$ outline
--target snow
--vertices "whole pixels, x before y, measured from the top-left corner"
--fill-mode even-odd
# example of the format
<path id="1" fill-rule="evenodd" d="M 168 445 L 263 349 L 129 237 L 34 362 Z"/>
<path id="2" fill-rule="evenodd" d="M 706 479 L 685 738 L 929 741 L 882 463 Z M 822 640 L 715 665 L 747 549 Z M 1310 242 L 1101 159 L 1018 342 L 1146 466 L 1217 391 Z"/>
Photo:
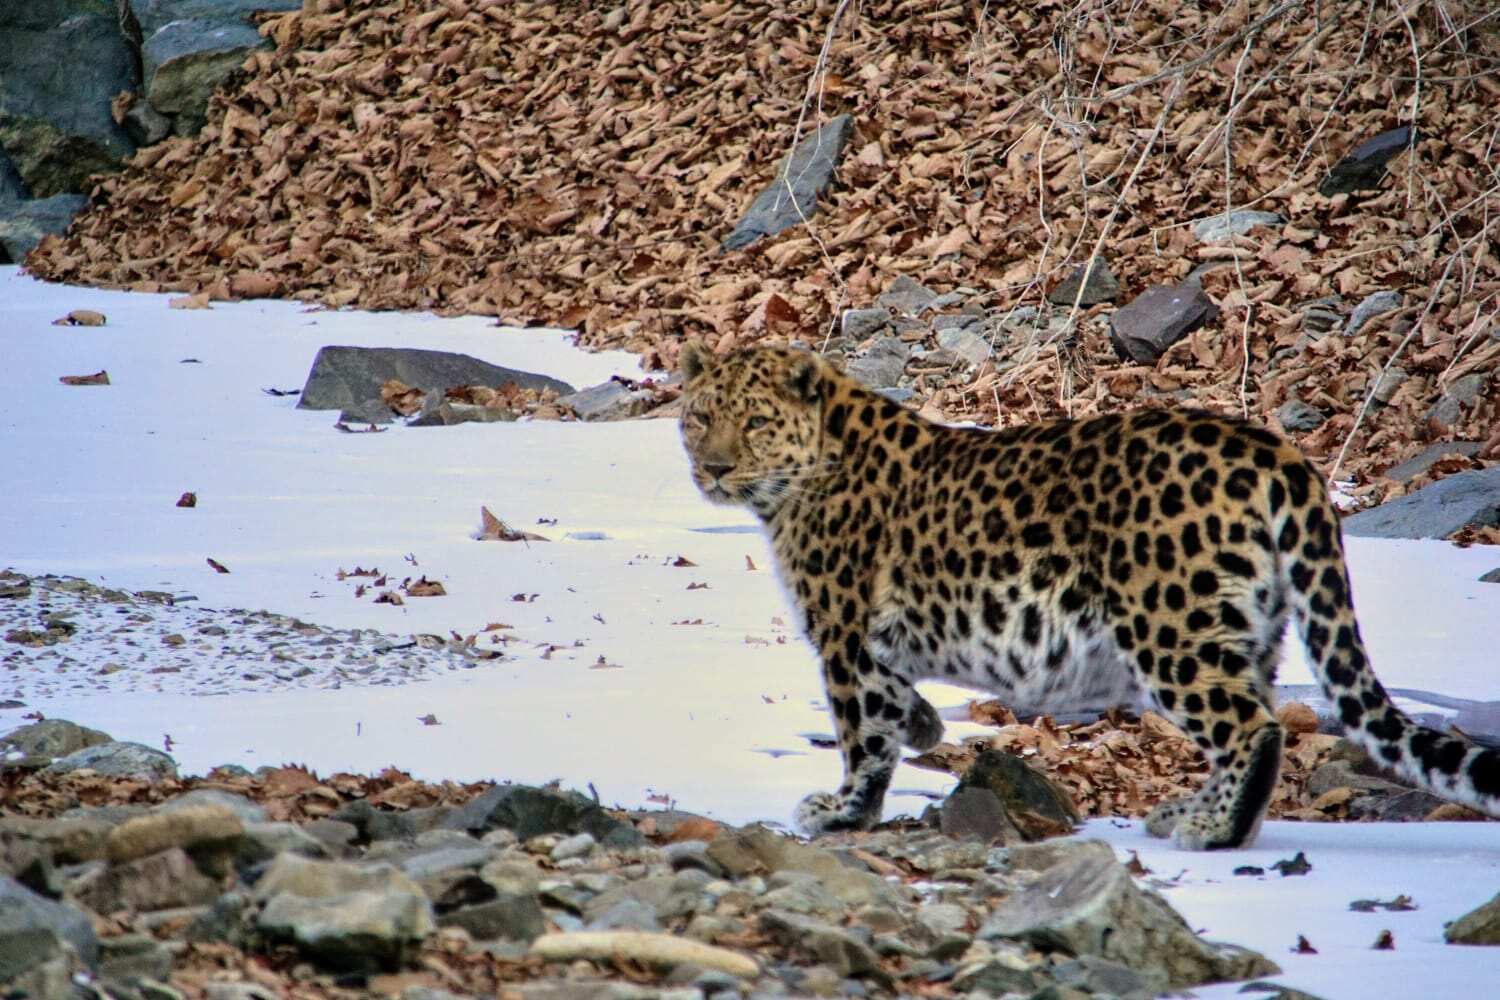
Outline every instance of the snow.
<path id="1" fill-rule="evenodd" d="M 445 348 L 586 385 L 638 370 L 633 355 L 580 353 L 562 331 L 498 329 L 485 319 L 316 311 L 288 302 L 217 304 L 209 311 L 169 310 L 165 297 L 52 286 L 0 267 L 0 568 L 80 576 L 107 586 L 195 597 L 181 608 L 269 609 L 332 629 L 467 636 L 494 622 L 513 626 L 503 659 L 401 685 L 350 680 L 324 686 L 230 683 L 241 667 L 187 647 L 185 673 L 94 676 L 86 663 L 43 679 L 0 665 L 0 699 L 19 698 L 26 708 L 0 711 L 0 733 L 35 709 L 155 746 L 169 734 L 184 771 L 300 761 L 322 772 L 400 766 L 424 779 L 591 782 L 606 802 L 637 805 L 670 801 L 730 821 L 785 820 L 801 795 L 837 784 L 839 760 L 803 737 L 829 731 L 815 662 L 769 569 L 769 555 L 748 513 L 706 505 L 693 490 L 672 420 L 601 424 L 526 422 L 340 434 L 332 412 L 306 412 L 261 390 L 299 388 L 318 346 L 339 343 Z M 1136 851 L 1158 875 L 1187 872 L 1166 895 L 1208 935 L 1261 949 L 1289 971 L 1279 980 L 1323 996 L 1473 996 L 1500 973 L 1500 952 L 1441 945 L 1441 926 L 1500 890 L 1500 824 L 1330 825 L 1268 823 L 1255 850 L 1210 856 L 1180 852 L 1144 837 L 1135 825 L 1092 822 L 1085 833 Z M 1500 561 L 1493 549 L 1352 538 L 1349 556 L 1364 634 L 1383 682 L 1475 699 L 1500 699 L 1493 648 L 1500 587 L 1476 581 Z M 448 596 L 377 605 L 336 574 L 357 566 L 442 581 Z M 902 767 L 887 811 L 916 813 L 951 783 L 944 775 Z M 1306 878 L 1234 878 L 1231 868 L 1289 857 L 1301 849 L 1315 865 Z M 480 507 L 551 542 L 476 542 Z M 1348 900 L 1405 893 L 1419 903 L 1414 913 L 1348 914 Z M 103 328 L 52 327 L 51 321 L 79 307 L 107 314 Z M 110 387 L 62 387 L 58 376 L 109 370 Z M 967 693 L 933 684 L 923 690 L 941 708 L 962 705 Z M 1309 682 L 1305 659 L 1293 650 L 1280 679 Z M 1368 950 L 1381 928 L 1395 932 L 1395 952 Z M 1288 953 L 1299 932 L 1320 950 L 1314 957 Z M 174 507 L 186 490 L 197 492 L 197 508 Z M 950 740 L 981 729 L 949 723 Z M 1239 987 L 1218 987 L 1198 995 L 1227 997 Z"/>

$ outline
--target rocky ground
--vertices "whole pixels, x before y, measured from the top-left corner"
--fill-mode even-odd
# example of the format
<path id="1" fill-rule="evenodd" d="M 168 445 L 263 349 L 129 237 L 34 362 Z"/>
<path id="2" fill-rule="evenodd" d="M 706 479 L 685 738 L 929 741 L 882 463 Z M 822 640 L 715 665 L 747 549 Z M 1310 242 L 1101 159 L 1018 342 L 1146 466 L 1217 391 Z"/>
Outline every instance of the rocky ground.
<path id="1" fill-rule="evenodd" d="M 421 1000 L 490 995 L 528 1000 L 810 996 L 999 996 L 1059 1000 L 1143 998 L 1208 982 L 1248 980 L 1278 972 L 1272 960 L 1229 944 L 1203 941 L 1153 889 L 1151 874 L 1097 841 L 1045 840 L 1071 830 L 1077 817 L 1063 792 L 1011 755 L 992 753 L 929 820 L 803 843 L 765 827 L 728 828 L 688 813 L 608 811 L 587 796 L 549 786 L 422 784 L 393 769 L 377 777 L 317 776 L 297 768 L 219 769 L 202 778 L 179 778 L 166 755 L 55 719 L 4 736 L 25 758 L 0 768 L 0 986 L 8 996 L 244 1000 L 382 995 Z M 1452 942 L 1500 943 L 1499 898 L 1449 926 Z M 982 837 L 966 826 L 973 815 L 1003 816 L 1006 829 Z M 1268 996 L 1307 996 L 1267 986 Z"/>
<path id="2" fill-rule="evenodd" d="M 1192 787 L 1200 769 L 1190 744 L 1160 718 L 1117 715 L 1073 726 L 1016 718 L 989 702 L 968 711 L 997 728 L 992 738 L 943 745 L 916 762 L 963 775 L 957 790 L 919 819 L 806 844 L 764 827 L 731 828 L 689 813 L 608 811 L 591 797 L 553 787 L 419 782 L 395 769 L 373 776 L 313 774 L 299 767 L 218 768 L 201 777 L 181 777 L 171 754 L 58 720 L 40 719 L 0 738 L 0 989 L 8 995 L 219 998 L 397 996 L 413 999 L 494 995 L 540 1000 L 778 996 L 907 996 L 1144 997 L 1198 983 L 1269 976 L 1276 966 L 1261 955 L 1202 941 L 1152 889 L 1150 873 L 1120 864 L 1107 845 L 1045 839 L 1072 832 L 1081 815 L 1135 815 Z M 226 649 L 226 675 L 250 668 L 274 684 L 326 681 L 356 667 L 339 659 L 394 637 L 346 636 L 264 613 L 211 612 L 165 594 L 115 592 L 67 579 L 4 574 L 0 607 L 7 614 L 4 662 L 14 678 L 34 675 L 38 651 L 65 655 L 83 679 L 93 664 L 138 658 L 98 679 L 152 677 L 150 663 Z M 1307 820 L 1473 818 L 1469 813 L 1393 782 L 1295 702 L 1281 711 L 1291 737 L 1275 815 Z M 376 684 L 422 675 L 402 660 L 414 656 L 428 671 L 472 665 L 464 650 L 417 644 L 358 681 Z M 1496 942 L 1497 903 L 1453 925 L 1456 939 Z M 276 676 L 278 648 L 316 665 L 309 676 Z M 233 656 L 259 649 L 254 667 Z"/>

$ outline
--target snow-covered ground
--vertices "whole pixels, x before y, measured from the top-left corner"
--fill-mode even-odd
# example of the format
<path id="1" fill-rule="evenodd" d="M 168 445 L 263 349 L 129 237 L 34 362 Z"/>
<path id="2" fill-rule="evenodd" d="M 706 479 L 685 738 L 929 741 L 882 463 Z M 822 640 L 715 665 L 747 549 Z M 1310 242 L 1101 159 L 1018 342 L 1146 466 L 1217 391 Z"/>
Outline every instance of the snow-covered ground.
<path id="1" fill-rule="evenodd" d="M 638 370 L 630 355 L 580 353 L 560 331 L 498 329 L 484 319 L 315 311 L 287 302 L 253 302 L 182 312 L 158 297 L 44 285 L 0 267 L 0 568 L 80 576 L 106 586 L 195 597 L 196 608 L 266 609 L 334 629 L 465 636 L 500 623 L 504 658 L 402 687 L 348 680 L 335 687 L 291 687 L 268 675 L 218 696 L 187 695 L 244 666 L 187 645 L 161 652 L 187 662 L 174 674 L 110 673 L 105 689 L 86 662 L 45 678 L 0 661 L 0 696 L 27 703 L 0 713 L 0 733 L 35 709 L 156 746 L 168 735 L 185 771 L 299 761 L 323 772 L 400 766 L 424 778 L 591 781 L 606 802 L 637 805 L 668 800 L 731 821 L 784 820 L 801 794 L 837 783 L 839 761 L 804 738 L 828 731 L 814 659 L 798 638 L 750 515 L 704 504 L 691 485 L 672 420 L 593 425 L 529 422 L 341 434 L 331 412 L 307 412 L 263 389 L 297 389 L 323 344 L 394 345 L 456 350 L 585 385 Z M 1500 825 L 1340 826 L 1270 823 L 1255 851 L 1209 857 L 1166 849 L 1132 827 L 1094 822 L 1087 832 L 1137 850 L 1159 876 L 1188 871 L 1166 894 L 1209 935 L 1262 949 L 1290 971 L 1284 981 L 1328 997 L 1473 996 L 1500 979 L 1500 951 L 1442 946 L 1440 925 L 1500 891 Z M 1365 636 L 1385 684 L 1475 699 L 1500 699 L 1500 587 L 1476 579 L 1500 563 L 1493 549 L 1354 539 L 1349 550 Z M 441 581 L 448 595 L 375 605 L 368 578 L 338 578 L 356 567 Z M 888 809 L 918 813 L 949 779 L 904 767 Z M 1265 864 L 1305 849 L 1315 868 L 1308 877 L 1251 879 L 1228 874 L 1238 864 Z M 550 542 L 476 542 L 480 507 Z M 1350 899 L 1411 894 L 1421 908 L 1411 913 L 1348 914 Z M 51 321 L 79 307 L 106 313 L 106 327 L 57 327 Z M 108 387 L 64 387 L 57 378 L 106 369 Z M 1281 679 L 1310 681 L 1300 650 L 1292 652 Z M 964 693 L 935 685 L 926 692 L 941 707 L 963 704 Z M 1396 951 L 1369 951 L 1379 929 L 1395 932 Z M 1288 953 L 1300 932 L 1320 954 Z M 197 493 L 197 508 L 174 506 L 183 491 Z M 950 723 L 950 739 L 980 730 Z"/>

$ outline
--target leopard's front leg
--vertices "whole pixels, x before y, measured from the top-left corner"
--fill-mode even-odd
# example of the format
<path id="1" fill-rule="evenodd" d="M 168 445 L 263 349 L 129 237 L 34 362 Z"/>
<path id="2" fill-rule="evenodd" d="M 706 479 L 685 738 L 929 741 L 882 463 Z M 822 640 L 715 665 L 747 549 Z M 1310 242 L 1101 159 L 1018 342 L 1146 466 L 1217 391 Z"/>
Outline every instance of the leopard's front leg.
<path id="1" fill-rule="evenodd" d="M 885 794 L 897 763 L 909 709 L 907 699 L 895 691 L 891 677 L 880 677 L 862 633 L 854 628 L 827 627 L 817 638 L 822 659 L 826 694 L 844 764 L 844 779 L 836 793 L 815 793 L 802 800 L 794 814 L 797 827 L 808 835 L 869 828 L 880 819 Z"/>

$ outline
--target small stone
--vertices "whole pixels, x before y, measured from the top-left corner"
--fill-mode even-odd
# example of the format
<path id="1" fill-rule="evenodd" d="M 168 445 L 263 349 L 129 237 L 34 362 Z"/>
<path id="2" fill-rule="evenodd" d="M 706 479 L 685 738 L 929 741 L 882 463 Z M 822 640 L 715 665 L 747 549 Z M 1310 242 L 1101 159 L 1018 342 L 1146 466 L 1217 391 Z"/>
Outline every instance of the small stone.
<path id="1" fill-rule="evenodd" d="M 969 364 L 974 365 L 980 364 L 989 358 L 991 353 L 990 343 L 983 337 L 969 330 L 960 328 L 951 328 L 939 331 L 937 339 L 941 348 L 951 351 Z"/>
<path id="2" fill-rule="evenodd" d="M 1412 144 L 1414 140 L 1412 127 L 1402 126 L 1381 133 L 1361 143 L 1335 165 L 1320 183 L 1318 190 L 1322 196 L 1331 197 L 1337 194 L 1377 188 L 1385 174 L 1387 162 Z"/>
<path id="3" fill-rule="evenodd" d="M 418 892 L 388 889 L 356 891 L 341 895 L 313 898 L 282 892 L 271 897 L 257 918 L 257 928 L 271 938 L 293 942 L 303 953 L 334 968 L 355 971 L 371 971 L 397 968 L 436 927 L 428 900 Z"/>
<path id="4" fill-rule="evenodd" d="M 1480 945 L 1500 945 L 1500 893 L 1492 899 L 1447 925 L 1444 932 L 1445 940 L 1451 944 Z"/>
<path id="5" fill-rule="evenodd" d="M 1295 397 L 1291 397 L 1276 410 L 1276 418 L 1284 430 L 1291 432 L 1311 431 L 1322 425 L 1328 419 L 1323 412 Z"/>
<path id="6" fill-rule="evenodd" d="M 1119 282 L 1102 258 L 1095 258 L 1091 261 L 1087 277 L 1084 272 L 1084 265 L 1077 266 L 1071 274 L 1060 282 L 1047 296 L 1048 301 L 1056 305 L 1072 308 L 1076 297 L 1081 308 L 1115 300 L 1120 290 Z M 1082 296 L 1078 298 L 1081 286 Z"/>
<path id="7" fill-rule="evenodd" d="M 172 970 L 172 951 L 149 935 L 132 933 L 100 940 L 99 973 L 101 977 L 117 980 L 140 978 L 163 980 L 168 978 Z"/>
<path id="8" fill-rule="evenodd" d="M 1257 226 L 1281 226 L 1286 220 L 1277 213 L 1252 210 L 1235 210 L 1225 214 L 1221 214 L 1201 219 L 1193 224 L 1194 235 L 1200 242 L 1212 244 L 1229 242 L 1234 236 L 1244 236 Z"/>
<path id="9" fill-rule="evenodd" d="M 862 357 L 853 359 L 846 364 L 846 372 L 870 388 L 879 389 L 895 386 L 903 375 L 910 350 L 905 343 L 896 337 L 878 337 Z"/>
<path id="10" fill-rule="evenodd" d="M 805 953 L 836 972 L 841 977 L 867 975 L 884 980 L 886 976 L 873 949 L 848 930 L 775 908 L 763 911 L 759 916 L 759 925 L 782 945 Z"/>
<path id="11" fill-rule="evenodd" d="M 617 379 L 558 398 L 557 403 L 569 407 L 584 421 L 610 421 L 627 419 L 643 413 L 653 405 L 655 398 L 651 391 L 634 389 Z"/>
<path id="12" fill-rule="evenodd" d="M 465 830 L 476 835 L 498 828 L 511 829 L 521 841 L 547 833 L 570 834 L 587 831 L 604 847 L 629 847 L 641 845 L 645 838 L 630 824 L 614 819 L 596 803 L 575 792 L 537 788 L 521 785 L 499 785 L 471 801 L 446 820 L 448 828 Z"/>
<path id="13" fill-rule="evenodd" d="M 959 787 L 954 790 L 943 804 L 941 811 L 941 830 L 949 836 L 959 838 L 976 838 L 986 844 L 1009 844 L 1021 842 L 1025 839 L 1010 818 L 998 795 L 989 789 Z"/>
<path id="14" fill-rule="evenodd" d="M 588 930 L 624 930 L 657 931 L 661 929 L 655 909 L 646 903 L 633 899 L 622 899 L 586 924 Z"/>
<path id="15" fill-rule="evenodd" d="M 1066 791 L 1030 766 L 1017 755 L 988 749 L 980 754 L 960 782 L 959 789 L 983 789 L 992 792 L 1023 839 L 1033 841 L 1070 833 L 1080 820 L 1080 815 Z"/>
<path id="16" fill-rule="evenodd" d="M 1405 369 L 1398 366 L 1392 366 L 1384 371 L 1379 377 L 1372 394 L 1373 402 L 1380 404 L 1388 404 L 1400 388 L 1409 378 L 1409 374 Z"/>
<path id="17" fill-rule="evenodd" d="M 1044 982 L 1034 969 L 1021 961 L 1007 956 L 986 961 L 978 965 L 966 968 L 953 977 L 953 985 L 965 993 L 982 991 L 994 995 L 1000 995 L 1017 993 L 1030 994 Z"/>
<path id="18" fill-rule="evenodd" d="M 779 166 L 775 177 L 757 196 L 731 233 L 723 240 L 722 247 L 725 251 L 738 250 L 765 236 L 771 236 L 811 218 L 817 209 L 817 197 L 831 181 L 844 147 L 853 130 L 853 121 L 850 115 L 841 115 L 804 137 Z"/>
<path id="19" fill-rule="evenodd" d="M 1317 732 L 1319 723 L 1316 712 L 1304 703 L 1292 701 L 1283 704 L 1278 707 L 1275 714 L 1277 720 L 1285 732 L 1292 734 L 1308 734 Z"/>
<path id="20" fill-rule="evenodd" d="M 1111 341 L 1120 359 L 1151 365 L 1171 346 L 1199 327 L 1218 318 L 1218 309 L 1195 282 L 1175 287 L 1153 285 L 1115 312 L 1111 320 Z"/>
<path id="21" fill-rule="evenodd" d="M 1353 336 L 1372 318 L 1400 307 L 1402 303 L 1401 293 L 1387 290 L 1371 294 L 1355 306 L 1351 314 L 1347 327 L 1344 332 L 1346 336 Z"/>
<path id="22" fill-rule="evenodd" d="M 871 308 L 869 309 L 849 309 L 842 312 L 840 329 L 842 335 L 856 342 L 861 342 L 890 327 L 890 314 L 885 308 Z"/>
<path id="23" fill-rule="evenodd" d="M 84 913 L 74 907 L 58 903 L 34 892 L 6 874 L 0 874 L 0 984 L 10 983 L 61 954 L 65 942 L 89 968 L 96 964 L 99 954 L 99 943 L 90 920 Z"/>
<path id="24" fill-rule="evenodd" d="M 888 310 L 892 310 L 909 317 L 919 316 L 923 311 L 931 307 L 939 295 L 906 275 L 900 275 L 891 282 L 883 293 L 876 299 L 877 305 Z"/>
<path id="25" fill-rule="evenodd" d="M 214 804 L 188 806 L 135 818 L 116 827 L 109 836 L 107 843 L 108 856 L 112 863 L 126 862 L 172 848 L 192 849 L 216 846 L 221 848 L 242 835 L 244 828 L 238 816 L 225 806 Z"/>
<path id="26" fill-rule="evenodd" d="M 552 849 L 549 856 L 555 862 L 576 858 L 585 858 L 593 852 L 597 842 L 591 834 L 584 832 L 560 840 Z"/>
<path id="27" fill-rule="evenodd" d="M 1464 412 L 1479 396 L 1490 377 L 1480 374 L 1470 374 L 1455 380 L 1448 388 L 1436 404 L 1426 413 L 1426 419 L 1444 431 L 1451 430 L 1460 420 Z"/>
<path id="28" fill-rule="evenodd" d="M 688 840 L 667 844 L 664 849 L 667 860 L 675 872 L 688 868 L 697 868 L 715 876 L 724 875 L 723 869 L 707 854 L 708 843 L 700 840 Z"/>
<path id="29" fill-rule="evenodd" d="M 1479 582 L 1496 583 L 1500 583 L 1500 567 L 1486 573 L 1478 578 Z"/>

